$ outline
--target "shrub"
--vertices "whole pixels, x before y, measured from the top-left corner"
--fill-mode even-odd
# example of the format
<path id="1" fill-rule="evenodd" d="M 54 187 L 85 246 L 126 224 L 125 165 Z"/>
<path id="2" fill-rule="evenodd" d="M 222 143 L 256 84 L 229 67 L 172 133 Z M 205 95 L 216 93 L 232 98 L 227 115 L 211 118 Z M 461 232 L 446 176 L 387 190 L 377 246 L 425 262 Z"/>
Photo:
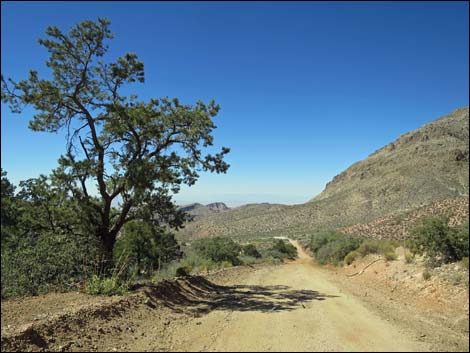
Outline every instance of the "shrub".
<path id="1" fill-rule="evenodd" d="M 394 244 L 389 241 L 383 240 L 368 239 L 363 241 L 357 251 L 363 256 L 370 254 L 379 254 L 388 255 L 393 257 L 393 255 L 390 255 L 395 253 L 395 248 Z"/>
<path id="2" fill-rule="evenodd" d="M 368 239 L 364 239 L 360 237 L 353 236 L 349 236 L 335 230 L 322 229 L 316 231 L 312 236 L 309 245 L 310 250 L 314 253 L 316 260 L 321 264 L 329 263 L 340 266 L 343 262 L 349 265 L 358 258 L 372 253 L 383 254 L 387 260 L 395 260 L 397 257 L 395 253 L 396 244 L 391 241 Z"/>
<path id="3" fill-rule="evenodd" d="M 383 254 L 386 260 L 389 261 L 393 261 L 397 259 L 397 255 L 396 255 L 395 251 L 388 251 L 390 252 L 386 252 Z"/>
<path id="4" fill-rule="evenodd" d="M 133 279 L 133 277 L 128 276 L 128 265 L 129 267 L 128 257 L 123 256 L 118 258 L 114 265 L 110 274 L 107 269 L 100 266 L 95 269 L 95 274 L 86 280 L 85 287 L 85 292 L 89 294 L 98 295 L 121 295 L 127 291 L 129 284 Z M 104 272 L 100 271 L 104 270 Z"/>
<path id="5" fill-rule="evenodd" d="M 86 281 L 85 290 L 86 293 L 94 295 L 121 295 L 125 293 L 128 289 L 128 284 L 120 281 L 117 276 L 107 277 L 101 277 L 97 275 L 94 275 Z"/>
<path id="6" fill-rule="evenodd" d="M 412 263 L 414 259 L 414 255 L 409 253 L 405 253 L 405 262 L 408 264 Z"/>
<path id="7" fill-rule="evenodd" d="M 124 226 L 121 236 L 117 239 L 114 251 L 115 260 L 126 255 L 129 259 L 129 269 L 134 269 L 132 275 L 150 274 L 153 270 L 158 269 L 163 265 L 181 257 L 182 253 L 178 244 L 172 233 L 168 233 L 164 229 L 150 225 L 141 221 L 133 221 Z"/>
<path id="8" fill-rule="evenodd" d="M 242 249 L 244 255 L 256 258 L 260 258 L 262 257 L 261 255 L 255 246 L 256 245 L 250 244 L 243 246 Z"/>
<path id="9" fill-rule="evenodd" d="M 25 236 L 19 240 L 13 249 L 2 248 L 1 261 L 1 294 L 3 298 L 19 296 L 44 294 L 50 291 L 60 291 L 77 290 L 97 265 L 98 256 L 96 239 L 92 236 L 89 237 L 69 234 L 61 234 L 44 233 L 34 236 Z"/>
<path id="10" fill-rule="evenodd" d="M 344 236 L 344 237 L 333 241 L 328 243 L 320 248 L 317 252 L 315 257 L 317 261 L 321 264 L 331 263 L 335 265 L 339 265 L 349 253 L 355 250 L 359 247 L 360 243 L 360 239 L 348 237 Z"/>
<path id="11" fill-rule="evenodd" d="M 192 247 L 196 253 L 204 258 L 209 259 L 215 262 L 219 263 L 225 261 L 229 261 L 232 265 L 236 266 L 242 264 L 238 257 L 241 250 L 241 247 L 231 239 L 218 237 L 214 238 L 206 239 L 200 239 L 193 243 Z"/>
<path id="12" fill-rule="evenodd" d="M 422 275 L 424 280 L 426 280 L 426 281 L 430 279 L 431 277 L 431 273 L 427 268 L 423 273 Z"/>
<path id="13" fill-rule="evenodd" d="M 315 231 L 312 236 L 309 245 L 310 250 L 314 253 L 316 260 L 321 264 L 331 263 L 335 265 L 342 263 L 346 256 L 357 249 L 362 241 L 359 238 L 351 237 L 344 234 L 338 231 L 329 229 L 321 229 Z M 351 264 L 355 255 L 355 253 L 349 256 L 348 260 Z"/>
<path id="14" fill-rule="evenodd" d="M 259 263 L 264 262 L 266 262 L 267 258 L 263 259 L 261 257 L 257 258 L 251 256 L 243 255 L 239 257 L 242 264 L 245 265 L 250 265 Z"/>
<path id="15" fill-rule="evenodd" d="M 218 267 L 220 263 L 217 263 L 210 259 L 203 257 L 192 250 L 188 251 L 182 259 L 173 263 L 169 265 L 169 269 L 172 273 L 173 277 L 178 266 L 185 266 L 191 268 L 191 273 L 197 273 L 202 271 L 206 271 L 214 269 Z"/>
<path id="16" fill-rule="evenodd" d="M 361 255 L 360 253 L 356 251 L 351 251 L 353 252 L 348 253 L 344 259 L 344 262 L 348 265 L 352 264 L 354 261 L 360 257 L 361 257 Z"/>
<path id="17" fill-rule="evenodd" d="M 427 218 L 422 221 L 420 225 L 411 230 L 411 237 L 408 243 L 411 251 L 416 254 L 424 255 L 431 266 L 437 266 L 443 263 L 448 263 L 461 260 L 463 258 L 469 256 L 469 238 L 468 221 L 463 225 L 456 227 L 449 227 L 446 219 L 434 218 Z"/>
<path id="18" fill-rule="evenodd" d="M 297 256 L 297 250 L 292 244 L 284 242 L 282 239 L 278 239 L 268 251 L 268 253 L 271 257 L 276 258 L 280 260 L 282 260 L 286 258 L 291 259 L 295 259 Z"/>
<path id="19" fill-rule="evenodd" d="M 191 266 L 181 266 L 176 269 L 176 273 L 175 273 L 177 277 L 186 277 L 191 275 L 192 270 Z"/>
<path id="20" fill-rule="evenodd" d="M 313 253 L 316 254 L 320 248 L 326 245 L 326 244 L 345 237 L 345 235 L 335 230 L 325 229 L 321 229 L 316 231 L 312 234 L 310 242 L 308 246 Z"/>

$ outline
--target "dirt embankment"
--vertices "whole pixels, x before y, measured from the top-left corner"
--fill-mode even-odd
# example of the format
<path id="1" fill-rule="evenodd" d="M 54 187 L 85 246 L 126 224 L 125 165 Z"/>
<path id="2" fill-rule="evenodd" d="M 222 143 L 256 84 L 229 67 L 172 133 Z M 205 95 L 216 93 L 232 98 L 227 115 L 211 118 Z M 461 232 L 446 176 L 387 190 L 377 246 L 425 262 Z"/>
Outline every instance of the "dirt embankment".
<path id="1" fill-rule="evenodd" d="M 369 272 L 350 278 L 340 271 L 354 271 L 350 269 L 332 271 L 315 266 L 308 255 L 299 247 L 300 259 L 281 266 L 240 267 L 217 273 L 207 277 L 194 277 L 165 282 L 152 286 L 143 286 L 125 297 L 92 297 L 77 293 L 61 294 L 4 302 L 2 306 L 2 350 L 95 351 L 333 351 L 341 350 L 358 351 L 422 351 L 439 350 L 468 351 L 468 333 L 456 326 L 448 327 L 439 315 L 468 316 L 468 307 L 453 307 L 454 303 L 443 302 L 439 310 L 432 306 L 423 308 L 413 301 L 406 305 L 403 301 L 405 297 L 392 294 L 385 296 L 380 284 L 373 284 Z"/>

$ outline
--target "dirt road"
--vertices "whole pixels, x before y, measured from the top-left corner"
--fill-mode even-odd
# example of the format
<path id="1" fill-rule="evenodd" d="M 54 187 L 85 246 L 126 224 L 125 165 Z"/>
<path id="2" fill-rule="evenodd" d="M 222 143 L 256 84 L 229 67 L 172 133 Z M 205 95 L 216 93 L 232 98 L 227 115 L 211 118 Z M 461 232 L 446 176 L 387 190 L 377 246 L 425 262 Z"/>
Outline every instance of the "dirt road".
<path id="1" fill-rule="evenodd" d="M 327 280 L 322 269 L 314 266 L 310 258 L 294 240 L 293 243 L 299 250 L 299 259 L 289 264 L 272 268 L 260 269 L 252 273 L 243 285 L 239 285 L 230 293 L 221 293 L 223 297 L 209 312 L 192 322 L 190 326 L 176 328 L 173 335 L 174 339 L 172 350 L 183 351 L 375 351 L 417 351 L 430 350 L 427 344 L 414 339 L 390 323 L 382 319 L 364 307 L 359 301 L 343 292 Z"/>
<path id="2" fill-rule="evenodd" d="M 468 351 L 468 332 L 457 324 L 469 322 L 463 300 L 444 307 L 445 311 L 429 311 L 426 305 L 418 310 L 417 305 L 423 299 L 418 296 L 417 301 L 401 300 L 394 292 L 396 286 L 382 291 L 378 281 L 379 276 L 373 272 L 351 280 L 341 273 L 315 265 L 311 259 L 296 242 L 292 241 L 299 251 L 299 259 L 283 265 L 239 266 L 206 275 L 181 278 L 142 286 L 122 297 L 95 297 L 81 293 L 51 294 L 43 296 L 14 300 L 2 303 L 2 351 L 434 351 Z M 386 273 L 386 266 L 379 271 Z"/>

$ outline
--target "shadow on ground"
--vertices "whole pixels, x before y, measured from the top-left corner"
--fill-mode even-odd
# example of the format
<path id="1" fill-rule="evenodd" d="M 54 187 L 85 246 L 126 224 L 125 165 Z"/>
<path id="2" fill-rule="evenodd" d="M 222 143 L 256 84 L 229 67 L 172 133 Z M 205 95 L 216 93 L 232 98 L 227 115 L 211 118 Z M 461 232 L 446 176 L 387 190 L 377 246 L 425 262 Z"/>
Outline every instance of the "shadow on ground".
<path id="1" fill-rule="evenodd" d="M 196 276 L 170 281 L 165 281 L 153 286 L 146 286 L 144 290 L 149 299 L 147 304 L 155 308 L 158 304 L 163 305 L 177 312 L 193 314 L 197 316 L 216 310 L 237 311 L 251 311 L 270 312 L 289 311 L 304 307 L 304 304 L 314 300 L 322 301 L 336 296 L 323 294 L 313 290 L 292 290 L 285 286 L 265 286 L 249 285 L 221 286 L 211 282 L 200 276 Z"/>

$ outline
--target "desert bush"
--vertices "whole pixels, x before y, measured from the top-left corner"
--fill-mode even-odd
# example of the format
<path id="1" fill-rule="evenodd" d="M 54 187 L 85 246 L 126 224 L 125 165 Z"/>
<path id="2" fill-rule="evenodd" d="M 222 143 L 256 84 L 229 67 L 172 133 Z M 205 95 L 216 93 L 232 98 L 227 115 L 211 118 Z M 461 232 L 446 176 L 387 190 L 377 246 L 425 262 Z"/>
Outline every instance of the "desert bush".
<path id="1" fill-rule="evenodd" d="M 123 256 L 119 257 L 115 262 L 111 272 L 108 272 L 108 269 L 101 266 L 97 266 L 94 271 L 93 275 L 86 279 L 84 291 L 89 294 L 96 295 L 121 295 L 127 291 L 131 282 L 135 279 L 133 276 L 129 276 L 128 266 L 129 268 L 129 258 L 123 254 Z"/>
<path id="2" fill-rule="evenodd" d="M 430 279 L 431 277 L 431 273 L 427 268 L 423 273 L 422 275 L 424 280 L 426 280 L 426 281 Z"/>
<path id="3" fill-rule="evenodd" d="M 395 245 L 390 242 L 386 240 L 367 239 L 362 242 L 360 246 L 357 250 L 363 257 L 369 254 L 381 254 L 385 255 L 388 254 L 390 255 L 395 253 Z"/>
<path id="4" fill-rule="evenodd" d="M 362 241 L 358 238 L 348 236 L 336 230 L 328 229 L 320 229 L 315 231 L 312 235 L 308 246 L 315 256 L 315 259 L 321 264 L 331 263 L 337 265 L 344 261 L 346 256 L 357 249 Z M 351 254 L 347 260 L 352 262 L 355 254 Z"/>
<path id="5" fill-rule="evenodd" d="M 121 236 L 117 239 L 114 251 L 114 258 L 117 259 L 123 256 L 129 257 L 129 268 L 133 275 L 141 275 L 146 274 L 148 277 L 154 270 L 159 269 L 163 265 L 181 257 L 182 253 L 180 247 L 173 234 L 166 231 L 162 228 L 151 225 L 142 221 L 133 221 L 124 226 Z"/>
<path id="6" fill-rule="evenodd" d="M 461 261 L 462 264 L 468 271 L 469 267 L 469 257 L 464 257 Z"/>
<path id="7" fill-rule="evenodd" d="M 43 233 L 35 236 L 26 236 L 18 240 L 13 250 L 2 248 L 1 263 L 1 292 L 2 298 L 30 295 L 44 294 L 50 291 L 60 291 L 77 290 L 97 265 L 98 249 L 95 237 L 78 236 L 80 235 Z"/>
<path id="8" fill-rule="evenodd" d="M 355 250 L 360 246 L 361 240 L 357 238 L 348 237 L 344 236 L 345 237 L 334 240 L 319 248 L 316 253 L 315 257 L 317 261 L 321 264 L 325 264 L 330 263 L 335 265 L 339 265 L 345 258 L 349 253 Z"/>
<path id="9" fill-rule="evenodd" d="M 250 244 L 248 244 L 244 246 L 243 245 L 242 250 L 244 255 L 249 256 L 255 258 L 261 258 L 262 256 L 255 246 L 256 245 Z"/>
<path id="10" fill-rule="evenodd" d="M 239 258 L 242 264 L 245 265 L 251 265 L 255 264 L 268 262 L 268 258 L 258 257 L 258 258 L 250 256 L 245 255 L 241 255 Z"/>
<path id="11" fill-rule="evenodd" d="M 214 237 L 216 238 L 201 239 L 196 241 L 192 244 L 192 248 L 195 252 L 195 253 L 204 258 L 212 261 L 218 263 L 225 261 L 229 262 L 235 266 L 242 264 L 238 256 L 241 251 L 240 245 L 236 243 L 232 240 L 228 238 Z"/>
<path id="12" fill-rule="evenodd" d="M 186 277 L 190 275 L 192 271 L 192 267 L 190 266 L 181 266 L 176 269 L 176 271 L 175 275 L 178 277 Z"/>
<path id="13" fill-rule="evenodd" d="M 1 254 L 1 292 L 2 298 L 26 295 L 34 295 L 46 293 L 50 291 L 60 291 L 75 290 L 80 288 L 95 266 L 99 253 L 100 246 L 88 223 L 77 215 L 77 203 L 62 189 L 63 185 L 42 175 L 37 178 L 20 182 L 18 193 L 14 193 L 15 187 L 6 179 L 6 175 L 2 170 L 2 224 L 1 235 L 2 239 Z"/>
<path id="14" fill-rule="evenodd" d="M 405 263 L 410 264 L 413 262 L 415 256 L 412 254 L 407 252 L 406 254 L 405 252 Z"/>
<path id="15" fill-rule="evenodd" d="M 392 251 L 390 251 L 383 253 L 383 255 L 387 261 L 393 261 L 397 259 L 397 256 L 394 250 Z"/>
<path id="16" fill-rule="evenodd" d="M 369 239 L 365 239 L 360 236 L 352 236 L 346 235 L 336 230 L 326 229 L 321 229 L 313 232 L 308 246 L 315 256 L 315 259 L 321 264 L 325 264 L 329 263 L 340 266 L 343 262 L 349 265 L 358 258 L 372 253 L 381 254 L 388 260 L 394 260 L 397 258 L 395 251 L 397 244 L 391 241 Z"/>
<path id="17" fill-rule="evenodd" d="M 86 293 L 94 295 L 121 295 L 125 293 L 128 289 L 128 284 L 119 280 L 116 276 L 108 277 L 101 276 L 97 275 L 94 275 L 86 281 L 85 290 Z"/>
<path id="18" fill-rule="evenodd" d="M 288 259 L 295 259 L 297 256 L 297 250 L 292 244 L 284 242 L 282 239 L 277 239 L 274 243 L 271 248 L 268 249 L 267 254 L 271 257 L 282 261 L 283 260 L 287 258 Z"/>
<path id="19" fill-rule="evenodd" d="M 345 235 L 335 230 L 329 229 L 320 229 L 315 231 L 312 235 L 308 246 L 313 253 L 316 254 L 320 248 L 331 242 L 345 237 Z"/>
<path id="20" fill-rule="evenodd" d="M 355 251 L 350 251 L 352 252 L 348 253 L 344 259 L 344 262 L 348 265 L 352 264 L 355 260 L 361 257 L 361 254 L 359 252 Z"/>
<path id="21" fill-rule="evenodd" d="M 469 238 L 468 221 L 463 225 L 455 227 L 449 227 L 446 219 L 438 218 L 428 218 L 423 220 L 420 224 L 411 230 L 410 234 L 411 236 L 408 245 L 414 254 L 424 255 L 427 260 L 429 265 L 433 266 L 437 266 L 443 263 L 448 263 L 458 261 L 469 256 Z"/>

